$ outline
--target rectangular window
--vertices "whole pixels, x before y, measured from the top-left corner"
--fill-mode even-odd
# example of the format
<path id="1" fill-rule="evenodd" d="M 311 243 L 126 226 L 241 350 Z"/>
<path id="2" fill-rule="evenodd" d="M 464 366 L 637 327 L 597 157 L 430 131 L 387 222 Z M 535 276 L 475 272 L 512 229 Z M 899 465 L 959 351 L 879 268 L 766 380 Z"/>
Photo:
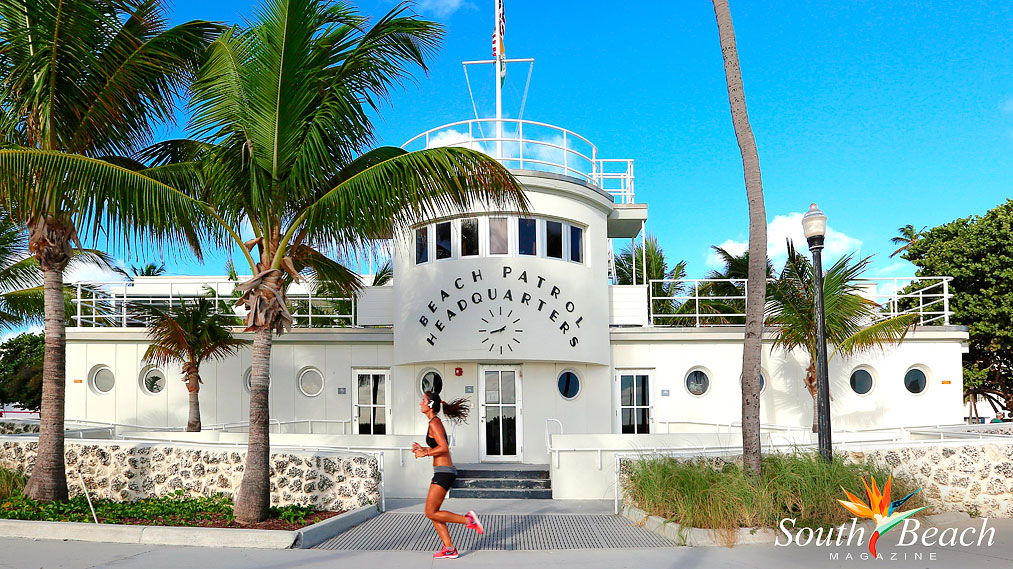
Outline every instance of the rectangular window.
<path id="1" fill-rule="evenodd" d="M 428 226 L 424 226 L 416 229 L 415 243 L 416 247 L 416 264 L 420 264 L 428 262 Z"/>
<path id="2" fill-rule="evenodd" d="M 620 431 L 625 434 L 642 433 L 650 433 L 650 427 L 649 374 L 628 372 L 619 374 L 620 406 L 619 410 L 620 420 Z"/>
<path id="3" fill-rule="evenodd" d="M 355 375 L 357 384 L 354 388 L 356 393 L 354 410 L 356 425 L 357 434 L 378 435 L 386 434 L 387 416 L 386 390 L 388 371 L 357 371 Z"/>
<path id="4" fill-rule="evenodd" d="M 582 263 L 583 254 L 582 247 L 582 234 L 583 232 L 581 228 L 574 226 L 570 226 L 570 260 L 578 263 Z"/>
<path id="5" fill-rule="evenodd" d="M 562 223 L 553 221 L 546 221 L 546 256 L 550 258 L 563 259 L 563 240 Z"/>
<path id="6" fill-rule="evenodd" d="M 508 222 L 508 218 L 489 218 L 489 254 L 496 255 L 504 255 L 509 253 Z"/>
<path id="7" fill-rule="evenodd" d="M 537 225 L 535 219 L 522 218 L 518 220 L 518 253 L 521 255 L 537 255 Z"/>
<path id="8" fill-rule="evenodd" d="M 452 257 L 451 222 L 436 223 L 436 259 L 447 259 Z"/>
<path id="9" fill-rule="evenodd" d="M 461 220 L 461 256 L 474 256 L 479 254 L 479 239 L 478 218 L 467 218 Z"/>

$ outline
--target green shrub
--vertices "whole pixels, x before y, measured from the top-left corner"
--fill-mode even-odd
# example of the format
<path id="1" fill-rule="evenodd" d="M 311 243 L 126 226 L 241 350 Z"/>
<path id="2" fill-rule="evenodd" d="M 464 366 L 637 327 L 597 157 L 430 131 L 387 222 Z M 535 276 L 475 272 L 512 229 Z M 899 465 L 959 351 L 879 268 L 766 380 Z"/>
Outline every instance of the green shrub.
<path id="1" fill-rule="evenodd" d="M 706 460 L 681 461 L 663 457 L 648 459 L 633 464 L 626 488 L 627 493 L 639 507 L 651 514 L 692 527 L 719 529 L 733 529 L 741 527 L 776 527 L 782 518 L 796 518 L 796 527 L 831 527 L 850 521 L 853 515 L 838 503 L 837 499 L 846 499 L 842 487 L 864 499 L 864 489 L 861 478 L 874 477 L 881 488 L 891 474 L 886 469 L 846 463 L 841 456 L 828 465 L 812 453 L 797 453 L 790 455 L 771 455 L 763 457 L 763 480 L 756 484 L 737 464 L 725 463 L 719 470 Z M 914 485 L 905 479 L 894 477 L 890 497 L 897 499 L 914 490 Z M 904 505 L 904 509 L 913 509 L 925 504 L 919 492 Z"/>
<path id="2" fill-rule="evenodd" d="M 0 467 L 0 501 L 4 501 L 13 496 L 20 495 L 26 483 L 26 479 L 23 474 L 18 471 L 11 471 Z"/>

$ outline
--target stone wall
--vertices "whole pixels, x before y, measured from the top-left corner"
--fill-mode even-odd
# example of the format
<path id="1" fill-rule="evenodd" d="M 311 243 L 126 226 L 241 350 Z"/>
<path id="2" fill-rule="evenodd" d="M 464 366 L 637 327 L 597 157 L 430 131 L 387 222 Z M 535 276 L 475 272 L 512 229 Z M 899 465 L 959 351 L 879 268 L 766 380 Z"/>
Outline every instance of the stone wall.
<path id="1" fill-rule="evenodd" d="M 32 433 L 39 433 L 39 427 L 38 423 L 32 423 L 17 421 L 6 421 L 0 418 L 0 435 L 9 434 Z"/>
<path id="2" fill-rule="evenodd" d="M 183 446 L 178 448 L 168 444 L 111 442 L 98 444 L 67 441 L 65 450 L 68 484 L 72 496 L 81 493 L 80 472 L 91 496 L 119 501 L 128 501 L 166 495 L 182 489 L 189 496 L 232 495 L 239 487 L 244 470 L 245 450 L 227 451 L 212 447 Z M 378 503 L 380 474 L 376 458 L 370 455 L 347 453 L 292 452 L 271 454 L 271 503 L 277 507 L 292 504 L 311 505 L 323 510 L 351 510 L 365 505 Z M 31 472 L 39 444 L 35 438 L 0 437 L 0 467 Z"/>
<path id="3" fill-rule="evenodd" d="M 1013 518 L 1013 444 L 978 444 L 924 446 L 847 452 L 848 459 L 860 463 L 877 463 L 887 466 L 895 476 L 902 476 L 914 481 L 936 512 L 961 511 L 986 517 Z"/>

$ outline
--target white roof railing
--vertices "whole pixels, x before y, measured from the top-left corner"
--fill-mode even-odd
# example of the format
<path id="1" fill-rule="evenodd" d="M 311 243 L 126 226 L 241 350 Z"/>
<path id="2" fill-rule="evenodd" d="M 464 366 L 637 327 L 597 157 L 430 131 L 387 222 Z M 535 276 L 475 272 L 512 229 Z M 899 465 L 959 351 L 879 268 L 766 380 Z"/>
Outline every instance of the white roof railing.
<path id="1" fill-rule="evenodd" d="M 480 151 L 491 156 L 510 169 L 523 169 L 557 173 L 591 183 L 613 196 L 616 203 L 627 204 L 634 203 L 634 172 L 632 159 L 599 159 L 597 147 L 583 136 L 568 130 L 545 123 L 514 119 L 472 119 L 450 123 L 431 129 L 412 138 L 401 147 L 410 151 L 439 147 L 462 147 Z"/>

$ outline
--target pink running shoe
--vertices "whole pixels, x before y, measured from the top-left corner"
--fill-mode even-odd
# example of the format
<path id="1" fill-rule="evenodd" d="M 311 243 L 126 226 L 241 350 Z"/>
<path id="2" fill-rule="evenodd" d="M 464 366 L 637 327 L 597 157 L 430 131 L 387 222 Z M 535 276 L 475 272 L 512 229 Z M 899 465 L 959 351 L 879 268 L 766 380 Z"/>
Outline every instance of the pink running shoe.
<path id="1" fill-rule="evenodd" d="M 456 547 L 443 547 L 440 551 L 433 555 L 434 559 L 456 559 L 459 555 Z"/>
<path id="2" fill-rule="evenodd" d="M 480 521 L 477 515 L 474 511 L 469 511 L 465 517 L 469 520 L 465 527 L 470 529 L 474 529 L 479 535 L 484 534 L 484 527 Z"/>

